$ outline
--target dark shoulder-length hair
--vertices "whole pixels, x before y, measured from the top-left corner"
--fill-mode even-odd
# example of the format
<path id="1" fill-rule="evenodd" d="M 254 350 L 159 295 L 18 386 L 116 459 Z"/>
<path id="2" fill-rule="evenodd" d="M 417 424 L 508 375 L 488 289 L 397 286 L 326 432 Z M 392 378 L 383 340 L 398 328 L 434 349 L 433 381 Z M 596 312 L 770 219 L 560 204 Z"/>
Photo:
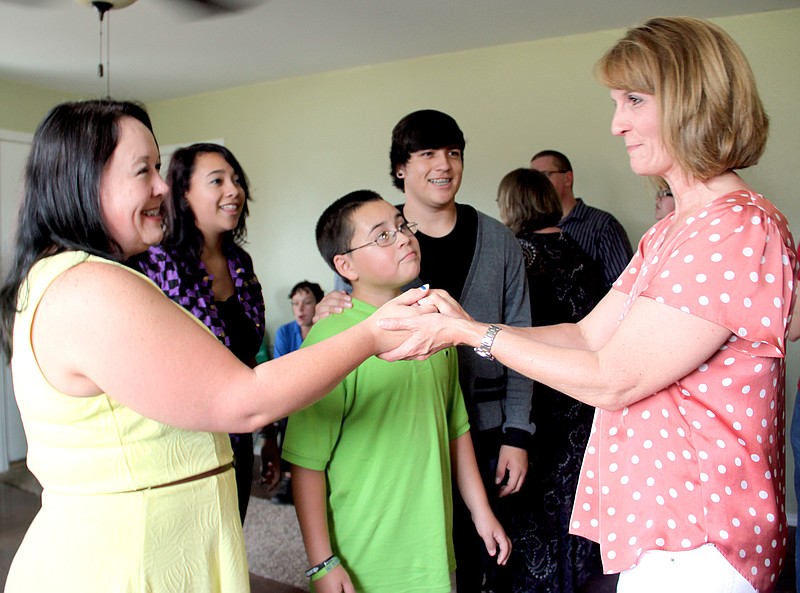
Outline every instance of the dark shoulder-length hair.
<path id="1" fill-rule="evenodd" d="M 204 243 L 203 235 L 196 225 L 194 214 L 186 197 L 190 189 L 192 177 L 198 157 L 203 154 L 214 153 L 221 155 L 232 168 L 244 193 L 245 198 L 240 216 L 236 228 L 225 234 L 224 241 L 225 246 L 241 245 L 246 237 L 246 219 L 249 214 L 248 203 L 251 199 L 248 181 L 243 169 L 231 151 L 224 146 L 212 143 L 198 143 L 178 149 L 172 154 L 167 175 L 167 182 L 170 188 L 171 198 L 168 202 L 165 233 L 163 245 L 178 252 L 195 263 L 200 259 Z"/>
<path id="2" fill-rule="evenodd" d="M 123 117 L 131 117 L 141 122 L 152 132 L 152 124 L 144 107 L 134 102 L 105 99 L 63 103 L 53 108 L 40 124 L 35 133 L 24 171 L 23 191 L 14 243 L 14 255 L 10 269 L 0 289 L 0 335 L 3 351 L 10 360 L 11 340 L 19 290 L 33 265 L 43 257 L 71 250 L 80 250 L 117 261 L 124 259 L 123 251 L 103 220 L 100 201 L 100 184 L 104 169 L 121 139 L 119 123 Z"/>

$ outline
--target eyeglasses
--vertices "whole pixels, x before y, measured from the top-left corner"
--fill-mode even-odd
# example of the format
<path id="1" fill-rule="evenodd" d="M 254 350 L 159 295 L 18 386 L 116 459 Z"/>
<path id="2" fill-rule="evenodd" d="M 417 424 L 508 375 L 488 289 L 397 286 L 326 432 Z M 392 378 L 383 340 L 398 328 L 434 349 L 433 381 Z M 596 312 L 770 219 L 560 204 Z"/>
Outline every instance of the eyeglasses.
<path id="1" fill-rule="evenodd" d="M 552 171 L 539 171 L 543 174 L 549 179 L 550 179 L 552 175 L 559 174 L 564 174 L 568 172 L 567 170 L 556 170 Z"/>
<path id="2" fill-rule="evenodd" d="M 396 242 L 398 233 L 408 236 L 411 236 L 415 234 L 418 223 L 412 223 L 404 222 L 395 230 L 389 230 L 381 232 L 374 240 L 354 248 L 348 250 L 341 253 L 341 255 L 346 255 L 356 250 L 376 244 L 380 247 L 387 247 L 392 245 Z"/>

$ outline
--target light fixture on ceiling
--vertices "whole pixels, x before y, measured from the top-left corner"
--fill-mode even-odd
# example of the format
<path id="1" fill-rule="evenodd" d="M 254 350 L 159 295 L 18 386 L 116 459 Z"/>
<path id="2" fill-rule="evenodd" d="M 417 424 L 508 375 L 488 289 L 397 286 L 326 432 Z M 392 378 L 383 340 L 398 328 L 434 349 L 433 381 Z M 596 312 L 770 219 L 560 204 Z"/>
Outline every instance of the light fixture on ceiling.
<path id="1" fill-rule="evenodd" d="M 99 18 L 99 51 L 98 78 L 106 78 L 106 94 L 109 99 L 111 94 L 110 83 L 110 17 L 104 18 L 108 11 L 126 8 L 138 0 L 74 0 L 79 4 L 92 7 L 97 10 Z M 176 4 L 181 4 L 201 18 L 205 16 L 221 16 L 230 15 L 253 7 L 257 4 L 266 2 L 268 0 L 182 0 Z M 105 52 L 105 66 L 103 62 L 103 26 L 105 22 L 105 29 L 106 45 Z"/>
<path id="2" fill-rule="evenodd" d="M 99 18 L 99 51 L 98 78 L 106 78 L 106 94 L 109 99 L 111 95 L 110 84 L 110 16 L 107 20 L 103 17 L 111 10 L 124 8 L 133 4 L 137 0 L 107 0 L 103 1 L 95 0 L 75 0 L 81 4 L 94 7 L 97 10 Z M 103 60 L 103 28 L 104 22 L 106 31 L 106 49 L 105 54 L 106 62 L 104 67 Z"/>

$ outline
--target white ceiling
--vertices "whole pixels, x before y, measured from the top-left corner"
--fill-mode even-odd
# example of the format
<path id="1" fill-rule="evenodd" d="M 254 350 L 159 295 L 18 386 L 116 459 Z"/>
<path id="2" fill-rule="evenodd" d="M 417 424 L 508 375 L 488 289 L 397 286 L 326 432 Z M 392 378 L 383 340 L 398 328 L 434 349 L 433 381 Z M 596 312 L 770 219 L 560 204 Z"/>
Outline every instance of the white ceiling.
<path id="1" fill-rule="evenodd" d="M 680 14 L 708 18 L 800 7 L 800 0 L 250 0 L 256 5 L 233 15 L 198 18 L 189 14 L 178 0 L 140 0 L 132 6 L 110 12 L 111 93 L 115 96 L 151 101 L 247 84 L 429 55 L 608 29 L 625 28 L 653 15 Z M 106 94 L 106 81 L 97 78 L 99 55 L 99 24 L 96 11 L 73 0 L 0 0 L 0 78 L 12 79 L 89 96 Z"/>

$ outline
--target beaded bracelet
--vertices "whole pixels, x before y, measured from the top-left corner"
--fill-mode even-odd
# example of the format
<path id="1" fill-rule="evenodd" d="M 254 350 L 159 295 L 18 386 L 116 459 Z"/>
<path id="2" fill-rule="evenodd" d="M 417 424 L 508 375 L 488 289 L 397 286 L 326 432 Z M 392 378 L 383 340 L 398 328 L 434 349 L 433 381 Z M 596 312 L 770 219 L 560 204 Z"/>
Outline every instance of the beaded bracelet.
<path id="1" fill-rule="evenodd" d="M 337 555 L 332 555 L 331 557 L 305 571 L 305 575 L 311 579 L 311 581 L 315 581 L 331 571 L 340 564 L 340 560 Z"/>

